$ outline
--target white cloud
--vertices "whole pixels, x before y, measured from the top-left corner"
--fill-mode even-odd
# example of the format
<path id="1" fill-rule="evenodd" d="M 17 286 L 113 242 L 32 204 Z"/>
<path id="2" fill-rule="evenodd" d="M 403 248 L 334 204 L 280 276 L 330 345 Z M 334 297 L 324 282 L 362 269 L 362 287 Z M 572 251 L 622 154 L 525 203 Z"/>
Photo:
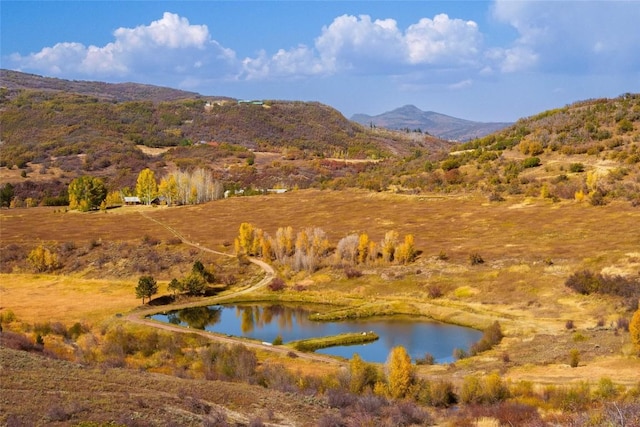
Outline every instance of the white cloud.
<path id="1" fill-rule="evenodd" d="M 518 33 L 518 37 L 511 46 L 496 48 L 502 51 L 503 62 L 500 67 L 505 71 L 513 71 L 525 69 L 537 69 L 545 71 L 565 71 L 575 73 L 583 73 L 603 71 L 637 71 L 640 66 L 640 33 L 638 29 L 638 20 L 640 16 L 640 4 L 634 1 L 526 1 L 496 0 L 493 7 L 493 16 L 498 20 L 512 26 Z"/>
<path id="2" fill-rule="evenodd" d="M 243 76 L 248 79 L 264 79 L 345 73 L 360 75 L 374 75 L 378 74 L 401 75 L 421 71 L 473 66 L 481 49 L 482 37 L 475 22 L 452 19 L 441 13 L 432 19 L 424 18 L 402 31 L 394 19 L 381 19 L 373 20 L 367 15 L 356 16 L 344 15 L 335 18 L 330 25 L 323 27 L 321 33 L 316 39 L 313 47 L 301 45 L 289 50 L 282 49 L 271 56 L 262 50 L 256 57 L 243 59 Z"/>
<path id="3" fill-rule="evenodd" d="M 457 66 L 466 62 L 472 62 L 479 52 L 482 39 L 476 22 L 450 18 L 445 14 L 439 14 L 432 19 L 423 18 L 408 27 L 404 32 L 399 29 L 395 20 L 389 19 L 372 21 L 368 15 L 354 16 L 344 15 L 335 19 L 329 27 L 324 27 L 321 35 L 316 41 L 315 46 L 324 64 L 337 70 L 344 69 L 362 70 L 376 64 L 380 67 L 387 68 L 430 66 Z"/>
<path id="4" fill-rule="evenodd" d="M 405 41 L 408 48 L 409 61 L 413 64 L 424 64 L 443 63 L 456 64 L 474 61 L 479 51 L 482 40 L 477 24 L 472 21 L 465 21 L 458 19 L 451 19 L 445 14 L 438 14 L 433 20 L 424 17 L 416 24 L 410 25 L 406 32 Z"/>
<path id="5" fill-rule="evenodd" d="M 59 43 L 52 47 L 46 47 L 39 52 L 23 56 L 18 54 L 11 55 L 10 60 L 17 69 L 42 71 L 55 75 L 70 77 L 113 78 L 128 79 L 140 76 L 151 82 L 162 79 L 166 74 L 191 75 L 207 78 L 227 72 L 236 64 L 235 54 L 232 50 L 224 48 L 211 38 L 206 25 L 191 25 L 186 18 L 165 11 L 162 18 L 147 25 L 134 28 L 120 28 L 114 31 L 114 41 L 103 46 L 86 46 L 80 43 Z"/>

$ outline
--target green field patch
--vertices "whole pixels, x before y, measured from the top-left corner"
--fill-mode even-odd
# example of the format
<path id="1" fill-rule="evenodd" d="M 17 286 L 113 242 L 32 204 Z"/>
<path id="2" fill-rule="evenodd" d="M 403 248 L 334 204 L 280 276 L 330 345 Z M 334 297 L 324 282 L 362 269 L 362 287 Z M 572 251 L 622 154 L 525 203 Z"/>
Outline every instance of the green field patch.
<path id="1" fill-rule="evenodd" d="M 375 333 L 370 331 L 369 332 L 351 333 L 347 333 L 324 337 L 319 337 L 289 342 L 287 345 L 299 351 L 308 352 L 312 352 L 321 349 L 336 346 L 342 346 L 369 343 L 378 340 L 379 336 Z"/>

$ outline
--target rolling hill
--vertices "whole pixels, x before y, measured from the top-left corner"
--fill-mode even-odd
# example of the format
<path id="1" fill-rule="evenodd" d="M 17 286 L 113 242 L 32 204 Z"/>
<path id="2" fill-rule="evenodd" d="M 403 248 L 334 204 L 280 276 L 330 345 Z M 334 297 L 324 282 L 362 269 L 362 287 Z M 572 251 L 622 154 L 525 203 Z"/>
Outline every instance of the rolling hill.
<path id="1" fill-rule="evenodd" d="M 130 84 L 124 86 L 85 82 L 73 82 L 4 71 L 0 100 L 2 120 L 0 160 L 0 184 L 12 183 L 16 197 L 42 203 L 53 198 L 63 204 L 68 183 L 84 173 L 103 178 L 110 191 L 134 187 L 138 172 L 148 166 L 160 177 L 170 171 L 202 168 L 210 171 L 227 188 L 362 188 L 370 190 L 414 193 L 480 191 L 498 200 L 509 195 L 544 196 L 555 200 L 581 198 L 596 204 L 619 198 L 640 205 L 640 94 L 627 94 L 611 99 L 586 100 L 518 120 L 515 124 L 480 124 L 422 111 L 409 105 L 389 114 L 404 130 L 388 130 L 381 126 L 364 126 L 349 120 L 332 107 L 315 102 L 265 100 L 246 102 L 226 98 L 206 97 L 169 89 Z M 424 132 L 427 121 L 442 129 L 485 129 L 490 125 L 502 128 L 489 134 L 457 145 Z M 120 102 L 113 97 L 122 90 L 128 95 L 119 95 Z"/>
<path id="2" fill-rule="evenodd" d="M 421 130 L 442 139 L 457 141 L 464 141 L 484 136 L 509 126 L 512 123 L 490 123 L 478 122 L 457 118 L 431 111 L 423 111 L 412 105 L 405 106 L 374 116 L 363 114 L 356 114 L 351 117 L 352 120 L 366 126 L 375 126 L 398 130 Z"/>

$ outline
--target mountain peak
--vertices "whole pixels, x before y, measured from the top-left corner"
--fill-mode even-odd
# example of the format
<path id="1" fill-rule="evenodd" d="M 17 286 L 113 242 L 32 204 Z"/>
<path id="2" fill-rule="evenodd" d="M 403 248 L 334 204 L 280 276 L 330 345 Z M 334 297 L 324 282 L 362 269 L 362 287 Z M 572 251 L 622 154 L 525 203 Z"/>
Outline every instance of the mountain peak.
<path id="1" fill-rule="evenodd" d="M 431 111 L 423 111 L 411 103 L 381 114 L 373 116 L 362 114 L 355 114 L 350 119 L 364 125 L 373 125 L 390 129 L 397 129 L 421 130 L 443 139 L 463 141 L 484 136 L 494 132 L 510 125 L 512 123 L 490 123 L 478 122 L 457 118 Z"/>

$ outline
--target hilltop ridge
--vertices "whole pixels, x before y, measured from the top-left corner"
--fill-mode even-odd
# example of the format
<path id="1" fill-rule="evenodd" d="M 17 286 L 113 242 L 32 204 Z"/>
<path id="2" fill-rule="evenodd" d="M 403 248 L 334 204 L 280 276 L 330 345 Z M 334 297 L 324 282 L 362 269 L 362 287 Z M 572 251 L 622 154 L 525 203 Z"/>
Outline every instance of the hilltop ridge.
<path id="1" fill-rule="evenodd" d="M 406 105 L 384 113 L 372 116 L 364 114 L 355 114 L 350 119 L 366 126 L 373 126 L 399 130 L 422 131 L 443 139 L 458 141 L 464 141 L 484 136 L 504 128 L 513 123 L 507 123 L 477 122 L 454 117 L 431 111 L 423 111 L 413 105 Z"/>

